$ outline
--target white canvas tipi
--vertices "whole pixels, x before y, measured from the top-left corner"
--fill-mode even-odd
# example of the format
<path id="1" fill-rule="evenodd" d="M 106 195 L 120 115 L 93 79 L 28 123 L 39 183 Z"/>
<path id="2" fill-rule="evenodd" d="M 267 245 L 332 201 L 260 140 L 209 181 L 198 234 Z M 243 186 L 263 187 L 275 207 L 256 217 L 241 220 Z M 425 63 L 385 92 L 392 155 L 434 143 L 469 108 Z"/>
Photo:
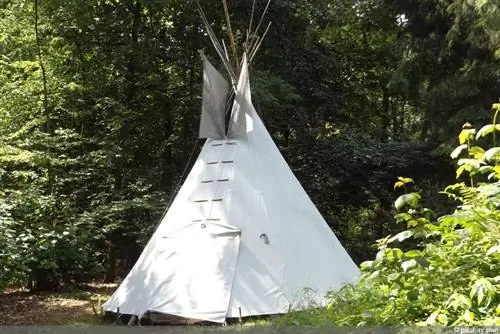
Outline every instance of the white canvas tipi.
<path id="1" fill-rule="evenodd" d="M 207 139 L 198 158 L 163 219 L 133 268 L 114 294 L 103 306 L 104 310 L 143 317 L 147 312 L 151 312 L 223 324 L 228 318 L 284 313 L 299 305 L 305 288 L 314 292 L 315 302 L 324 303 L 328 291 L 356 281 L 359 270 L 322 217 L 286 163 L 253 107 L 251 99 L 247 59 L 244 54 L 238 81 L 234 86 L 235 96 L 228 126 L 225 120 L 226 103 L 231 87 L 204 56 L 203 105 L 199 137 Z"/>

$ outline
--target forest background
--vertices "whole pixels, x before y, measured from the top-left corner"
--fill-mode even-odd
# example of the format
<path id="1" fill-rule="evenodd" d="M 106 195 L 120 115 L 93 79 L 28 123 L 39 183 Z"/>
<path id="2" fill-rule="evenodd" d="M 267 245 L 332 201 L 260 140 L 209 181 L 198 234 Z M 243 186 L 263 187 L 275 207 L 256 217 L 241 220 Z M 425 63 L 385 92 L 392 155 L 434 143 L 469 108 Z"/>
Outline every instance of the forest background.
<path id="1" fill-rule="evenodd" d="M 203 50 L 215 64 L 218 59 L 203 28 L 194 0 L 1 0 L 0 5 L 0 290 L 14 284 L 34 289 L 49 289 L 63 282 L 86 281 L 98 278 L 110 282 L 124 275 L 134 263 L 182 181 L 202 144 L 197 137 L 201 103 L 201 61 L 197 50 Z M 398 176 L 411 176 L 426 205 L 431 205 L 438 216 L 448 213 L 457 205 L 438 191 L 455 180 L 454 162 L 448 157 L 458 143 L 456 135 L 466 121 L 477 128 L 491 121 L 493 105 L 500 95 L 500 9 L 495 0 L 272 0 L 267 17 L 273 24 L 251 67 L 253 98 L 257 109 L 286 160 L 334 232 L 358 264 L 376 255 L 375 241 L 402 229 L 394 218 L 394 201 L 405 190 L 392 187 Z M 237 39 L 245 37 L 253 2 L 236 0 L 228 2 Z M 200 2 L 219 37 L 227 36 L 221 0 Z M 257 13 L 263 11 L 267 1 L 256 0 Z"/>

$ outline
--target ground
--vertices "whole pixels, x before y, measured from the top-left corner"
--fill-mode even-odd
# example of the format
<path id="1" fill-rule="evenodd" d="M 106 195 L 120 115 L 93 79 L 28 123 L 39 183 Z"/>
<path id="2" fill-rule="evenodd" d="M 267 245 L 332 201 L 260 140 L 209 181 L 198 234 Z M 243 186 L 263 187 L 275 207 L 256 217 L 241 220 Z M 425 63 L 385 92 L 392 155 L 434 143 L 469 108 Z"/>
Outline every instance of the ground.
<path id="1" fill-rule="evenodd" d="M 31 292 L 19 290 L 10 290 L 0 295 L 0 326 L 11 325 L 68 325 L 91 324 L 100 324 L 102 320 L 99 316 L 100 308 L 100 304 L 110 297 L 112 293 L 116 288 L 117 284 L 85 284 L 76 288 L 66 289 L 60 292 Z"/>
<path id="2" fill-rule="evenodd" d="M 83 325 L 108 325 L 113 323 L 108 320 L 106 322 L 100 315 L 100 305 L 106 301 L 117 288 L 119 284 L 105 284 L 89 283 L 66 289 L 59 292 L 52 292 L 46 291 L 36 292 L 32 292 L 16 289 L 12 289 L 0 294 L 0 326 L 22 325 L 27 326 L 31 326 L 36 325 L 40 326 L 57 325 L 76 326 Z M 266 320 L 252 320 L 244 322 L 243 327 L 247 328 L 266 325 Z"/>

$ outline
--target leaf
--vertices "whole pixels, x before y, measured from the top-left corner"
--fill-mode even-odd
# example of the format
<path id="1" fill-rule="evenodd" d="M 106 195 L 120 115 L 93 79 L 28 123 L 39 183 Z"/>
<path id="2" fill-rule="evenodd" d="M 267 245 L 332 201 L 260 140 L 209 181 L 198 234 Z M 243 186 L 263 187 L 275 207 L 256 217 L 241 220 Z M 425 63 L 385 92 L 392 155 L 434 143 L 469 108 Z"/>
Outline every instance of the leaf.
<path id="1" fill-rule="evenodd" d="M 386 257 L 390 260 L 398 259 L 402 259 L 401 258 L 403 254 L 402 250 L 398 248 L 394 248 L 390 250 L 390 254 L 391 255 Z"/>
<path id="2" fill-rule="evenodd" d="M 398 273 L 393 273 L 389 275 L 388 274 L 387 279 L 390 281 L 394 281 L 400 278 L 400 274 Z"/>
<path id="3" fill-rule="evenodd" d="M 425 323 L 429 325 L 435 325 L 436 323 L 436 319 L 439 314 L 439 311 L 435 311 L 426 319 Z"/>
<path id="4" fill-rule="evenodd" d="M 448 322 L 448 318 L 446 314 L 439 314 L 436 319 L 437 319 L 438 322 L 444 325 L 446 325 Z"/>
<path id="5" fill-rule="evenodd" d="M 405 184 L 403 182 L 399 181 L 397 181 L 394 185 L 394 189 L 401 187 L 403 187 Z"/>
<path id="6" fill-rule="evenodd" d="M 468 146 L 466 144 L 462 144 L 453 150 L 453 151 L 450 155 L 451 158 L 454 159 L 458 158 L 458 157 L 462 152 L 463 150 L 467 149 Z"/>
<path id="7" fill-rule="evenodd" d="M 494 169 L 494 167 L 488 165 L 486 166 L 481 166 L 479 170 L 480 173 L 483 174 L 489 173 L 493 171 Z"/>
<path id="8" fill-rule="evenodd" d="M 489 256 L 493 254 L 498 254 L 496 253 L 500 254 L 500 245 L 495 245 L 497 246 L 493 246 L 487 250 L 486 255 Z"/>
<path id="9" fill-rule="evenodd" d="M 411 250 L 406 252 L 405 251 L 404 256 L 407 258 L 413 258 L 420 257 L 422 254 L 422 252 L 418 250 Z"/>
<path id="10" fill-rule="evenodd" d="M 500 131 L 500 125 L 498 124 L 494 126 L 493 124 L 488 124 L 484 126 L 477 132 L 476 136 L 476 140 L 477 139 L 484 137 L 489 134 L 495 131 Z"/>
<path id="11" fill-rule="evenodd" d="M 414 183 L 414 180 L 412 178 L 404 177 L 398 177 L 398 180 L 406 184 L 409 183 Z"/>
<path id="12" fill-rule="evenodd" d="M 479 278 L 473 285 L 470 292 L 470 296 L 471 300 L 474 296 L 476 296 L 478 305 L 481 305 L 485 298 L 485 297 L 489 297 L 487 299 L 487 303 L 488 305 L 492 297 L 490 297 L 492 293 L 495 293 L 495 288 L 489 280 L 485 278 Z"/>
<path id="13" fill-rule="evenodd" d="M 482 159 L 485 152 L 485 150 L 478 146 L 474 146 L 469 149 L 469 154 L 474 155 L 472 156 L 476 159 Z"/>
<path id="14" fill-rule="evenodd" d="M 480 160 L 474 159 L 461 159 L 457 162 L 459 166 L 466 165 L 470 166 L 475 169 L 479 169 L 480 168 L 482 163 Z M 487 153 L 486 151 L 485 155 L 486 157 L 486 153 Z"/>
<path id="15" fill-rule="evenodd" d="M 493 147 L 485 152 L 483 157 L 485 161 L 490 162 L 494 162 L 492 161 L 499 159 L 497 158 L 500 154 L 500 147 Z"/>
<path id="16" fill-rule="evenodd" d="M 395 205 L 396 209 L 401 210 L 406 206 L 408 206 L 412 208 L 414 208 L 418 207 L 418 204 L 421 197 L 420 194 L 416 193 L 408 193 L 410 194 L 405 194 L 401 196 L 396 200 Z"/>
<path id="17" fill-rule="evenodd" d="M 414 259 L 409 259 L 411 260 L 404 261 L 401 265 L 404 272 L 407 272 L 413 268 L 415 268 L 418 264 L 416 260 Z"/>
<path id="18" fill-rule="evenodd" d="M 473 139 L 476 131 L 475 129 L 464 129 L 460 132 L 459 137 L 459 143 L 462 144 L 466 143 L 468 140 Z"/>
<path id="19" fill-rule="evenodd" d="M 459 167 L 456 172 L 456 178 L 458 179 L 461 175 L 466 169 L 467 166 L 465 165 L 463 165 Z"/>
<path id="20" fill-rule="evenodd" d="M 401 258 L 403 254 L 402 250 L 397 248 L 387 248 L 384 252 L 384 258 L 387 259 L 385 260 L 390 262 Z"/>
<path id="21" fill-rule="evenodd" d="M 396 221 L 399 223 L 408 221 L 412 219 L 412 216 L 408 213 L 404 212 L 395 215 Z"/>
<path id="22" fill-rule="evenodd" d="M 414 232 L 409 230 L 407 230 L 399 233 L 390 239 L 389 238 L 389 242 L 392 242 L 396 240 L 400 242 L 401 242 L 413 236 Z"/>
<path id="23" fill-rule="evenodd" d="M 407 227 L 410 228 L 418 226 L 419 224 L 417 220 L 411 220 L 407 223 Z"/>
<path id="24" fill-rule="evenodd" d="M 418 265 L 419 265 L 424 268 L 428 268 L 430 265 L 430 263 L 426 258 L 422 257 L 416 257 L 415 260 L 417 261 Z"/>
<path id="25" fill-rule="evenodd" d="M 414 183 L 414 180 L 412 178 L 408 178 L 399 176 L 398 179 L 398 180 L 394 185 L 394 189 L 395 189 L 399 187 L 403 187 L 407 184 L 410 183 Z"/>
<path id="26" fill-rule="evenodd" d="M 380 276 L 380 271 L 378 270 L 376 271 L 374 271 L 369 277 L 369 279 L 373 279 L 379 276 Z"/>
<path id="27" fill-rule="evenodd" d="M 474 320 L 475 314 L 472 312 L 468 310 L 466 310 L 463 315 L 464 320 L 466 320 L 468 322 L 473 322 Z"/>
<path id="28" fill-rule="evenodd" d="M 365 261 L 360 264 L 360 268 L 363 270 L 367 270 L 372 268 L 374 263 L 374 261 Z"/>
<path id="29" fill-rule="evenodd" d="M 466 309 L 470 308 L 472 305 L 470 298 L 462 294 L 457 293 L 453 293 L 448 299 L 446 303 L 446 307 L 449 308 L 456 310 L 459 308 Z"/>

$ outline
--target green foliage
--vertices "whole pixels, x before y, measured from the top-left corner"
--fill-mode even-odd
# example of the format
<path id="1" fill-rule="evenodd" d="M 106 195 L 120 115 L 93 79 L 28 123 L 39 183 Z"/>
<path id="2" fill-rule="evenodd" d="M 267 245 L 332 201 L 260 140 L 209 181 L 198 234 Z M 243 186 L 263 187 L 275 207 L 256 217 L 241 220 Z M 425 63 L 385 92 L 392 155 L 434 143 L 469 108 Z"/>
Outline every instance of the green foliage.
<path id="1" fill-rule="evenodd" d="M 3 265 L 0 274 L 0 288 L 12 284 L 19 284 L 35 288 L 47 288 L 57 286 L 60 281 L 90 277 L 99 267 L 96 257 L 97 253 L 92 247 L 94 238 L 92 228 L 78 222 L 78 213 L 75 209 L 71 195 L 62 190 L 67 186 L 75 183 L 75 176 L 69 175 L 56 179 L 51 175 L 54 169 L 65 169 L 78 164 L 78 160 L 64 155 L 64 151 L 68 152 L 72 146 L 71 132 L 57 130 L 54 135 L 59 138 L 51 138 L 32 128 L 31 139 L 27 139 L 23 130 L 0 139 L 3 145 L 0 151 L 0 167 L 3 172 L 0 177 L 1 191 L 0 205 L 3 209 L 0 214 L 2 235 L 1 242 L 6 246 L 1 248 L 3 253 L 2 259 Z M 42 147 L 53 140 L 52 151 L 44 154 L 41 150 L 30 150 L 26 148 Z"/>
<path id="2" fill-rule="evenodd" d="M 401 42 L 408 45 L 393 79 L 398 83 L 403 80 L 409 84 L 397 86 L 397 92 L 406 96 L 409 105 L 418 109 L 422 121 L 417 126 L 421 139 L 432 140 L 442 144 L 438 152 L 447 152 L 454 142 L 450 140 L 457 127 L 467 120 L 479 123 L 488 122 L 488 109 L 500 88 L 498 78 L 500 67 L 500 60 L 497 56 L 499 43 L 497 26 L 493 22 L 499 10 L 496 0 L 473 1 L 464 0 L 444 1 L 426 0 L 420 1 L 398 0 L 385 1 L 400 15 Z"/>
<path id="3" fill-rule="evenodd" d="M 464 153 L 475 157 L 459 165 L 458 169 L 465 165 L 471 167 L 465 170 L 477 181 L 472 185 L 458 183 L 449 186 L 442 192 L 460 203 L 453 212 L 437 217 L 433 211 L 422 207 L 418 193 L 408 193 L 399 197 L 395 204 L 399 212 L 395 216 L 396 223 L 405 226 L 401 232 L 377 240 L 376 245 L 378 252 L 373 260 L 361 263 L 362 277 L 359 283 L 331 293 L 329 306 L 325 309 L 293 313 L 276 320 L 278 324 L 341 325 L 359 326 L 374 325 L 415 325 L 419 326 L 436 325 L 452 326 L 461 325 L 500 325 L 500 183 L 495 173 L 490 179 L 479 182 L 481 173 L 476 169 L 476 165 L 488 166 L 494 169 L 500 167 L 498 160 L 485 159 L 483 154 L 479 154 L 478 146 L 472 146 L 474 130 L 469 125 L 459 136 L 459 143 L 469 143 Z M 400 177 L 396 184 L 400 187 L 411 180 Z"/>

